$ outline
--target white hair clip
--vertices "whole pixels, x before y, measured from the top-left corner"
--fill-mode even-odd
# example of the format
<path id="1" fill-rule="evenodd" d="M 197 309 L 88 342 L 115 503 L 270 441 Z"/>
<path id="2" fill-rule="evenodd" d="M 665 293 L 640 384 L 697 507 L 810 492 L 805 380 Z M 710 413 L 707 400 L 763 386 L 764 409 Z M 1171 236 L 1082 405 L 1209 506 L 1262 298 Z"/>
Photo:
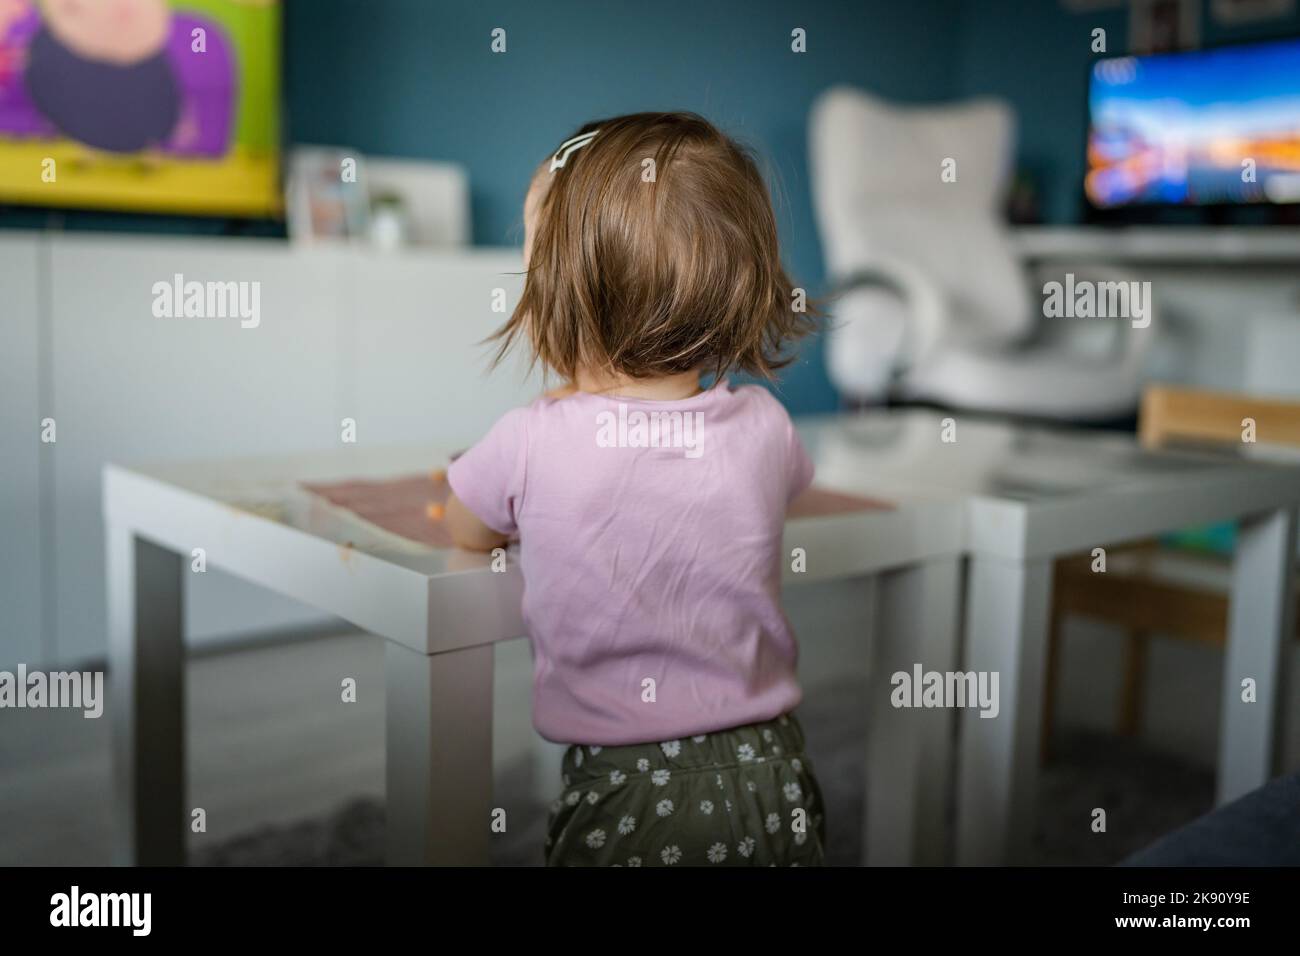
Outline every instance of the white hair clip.
<path id="1" fill-rule="evenodd" d="M 553 157 L 549 168 L 552 173 L 556 170 L 565 166 L 570 155 L 577 150 L 589 144 L 600 130 L 594 130 L 574 137 L 562 143 L 559 149 Z"/>

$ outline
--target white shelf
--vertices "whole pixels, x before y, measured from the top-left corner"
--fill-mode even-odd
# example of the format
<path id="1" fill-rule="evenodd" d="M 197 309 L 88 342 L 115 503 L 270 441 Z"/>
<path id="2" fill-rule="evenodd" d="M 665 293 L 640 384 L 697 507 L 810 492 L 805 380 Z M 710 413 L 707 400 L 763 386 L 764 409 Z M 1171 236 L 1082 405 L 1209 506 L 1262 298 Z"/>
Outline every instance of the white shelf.
<path id="1" fill-rule="evenodd" d="M 1013 241 L 1023 256 L 1029 259 L 1073 259 L 1246 266 L 1300 265 L 1300 227 L 1095 227 L 1023 227 L 1012 230 Z"/>

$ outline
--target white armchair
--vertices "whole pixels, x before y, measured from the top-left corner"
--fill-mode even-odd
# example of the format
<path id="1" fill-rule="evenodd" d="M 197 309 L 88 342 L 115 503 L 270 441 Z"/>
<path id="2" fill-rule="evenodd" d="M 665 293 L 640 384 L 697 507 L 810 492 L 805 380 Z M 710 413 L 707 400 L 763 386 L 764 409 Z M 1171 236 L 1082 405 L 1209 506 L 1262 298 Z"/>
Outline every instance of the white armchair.
<path id="1" fill-rule="evenodd" d="M 896 107 L 858 90 L 836 86 L 820 96 L 811 113 L 810 144 L 814 204 L 828 272 L 836 291 L 827 345 L 828 370 L 833 383 L 847 400 L 863 403 L 898 398 L 983 411 L 1072 420 L 1098 420 L 1126 415 L 1136 409 L 1142 360 L 1155 324 L 1140 329 L 1121 319 L 1042 319 L 1042 275 L 1034 286 L 1018 258 L 1000 212 L 1013 153 L 1014 121 L 1008 106 L 993 100 L 924 107 Z M 1119 280 L 1117 273 L 1076 266 L 1075 279 Z M 955 182 L 941 179 L 944 161 L 952 159 Z"/>

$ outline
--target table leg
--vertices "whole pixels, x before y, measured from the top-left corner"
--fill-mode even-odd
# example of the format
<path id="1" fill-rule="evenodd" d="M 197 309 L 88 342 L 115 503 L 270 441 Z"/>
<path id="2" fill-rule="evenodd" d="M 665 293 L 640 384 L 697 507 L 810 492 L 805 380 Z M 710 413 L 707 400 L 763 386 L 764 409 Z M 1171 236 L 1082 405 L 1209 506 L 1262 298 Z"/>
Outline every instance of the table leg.
<path id="1" fill-rule="evenodd" d="M 892 706 L 892 675 L 900 671 L 912 676 L 914 664 L 920 663 L 924 670 L 950 671 L 958 667 L 959 629 L 960 558 L 952 557 L 878 575 L 876 619 L 869 695 L 870 707 L 863 857 L 868 865 L 942 865 L 947 862 L 947 811 L 950 794 L 954 715 L 947 709 L 905 709 Z"/>
<path id="2" fill-rule="evenodd" d="M 996 717 L 984 717 L 978 708 L 966 708 L 959 716 L 960 759 L 959 763 L 957 861 L 963 865 L 995 865 L 1022 860 L 1032 829 L 1042 727 L 1041 718 L 1052 572 L 1050 559 L 1019 561 L 972 556 L 968 578 L 966 669 L 998 675 L 999 707 Z"/>
<path id="3" fill-rule="evenodd" d="M 385 649 L 388 861 L 390 865 L 487 865 L 491 821 L 493 645 L 489 644 L 428 655 L 389 640 Z"/>
<path id="4" fill-rule="evenodd" d="M 106 530 L 106 549 L 109 667 L 116 824 L 114 858 L 122 865 L 184 865 L 185 859 L 186 812 L 185 807 L 184 660 L 182 609 L 182 557 L 135 535 L 129 528 L 110 526 Z"/>
<path id="5" fill-rule="evenodd" d="M 1276 768 L 1280 721 L 1288 671 L 1283 652 L 1294 626 L 1293 568 L 1296 548 L 1296 515 L 1293 509 L 1280 509 L 1239 522 L 1230 608 L 1228 642 L 1225 661 L 1216 799 L 1222 805 L 1264 784 Z M 1244 701 L 1242 681 L 1248 678 L 1255 680 L 1255 701 Z"/>

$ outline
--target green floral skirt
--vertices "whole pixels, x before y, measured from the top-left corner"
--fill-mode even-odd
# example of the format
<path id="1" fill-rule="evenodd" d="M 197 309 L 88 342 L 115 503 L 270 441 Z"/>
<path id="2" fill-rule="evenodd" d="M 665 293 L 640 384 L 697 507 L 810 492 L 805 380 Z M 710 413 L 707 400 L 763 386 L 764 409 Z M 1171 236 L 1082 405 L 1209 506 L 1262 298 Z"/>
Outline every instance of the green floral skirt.
<path id="1" fill-rule="evenodd" d="M 637 745 L 568 747 L 563 760 L 564 794 L 552 805 L 546 842 L 546 863 L 551 866 L 662 866 L 666 865 L 725 866 L 819 865 L 823 862 L 824 826 L 821 792 L 804 751 L 803 733 L 792 714 L 768 721 L 683 739 Z"/>

